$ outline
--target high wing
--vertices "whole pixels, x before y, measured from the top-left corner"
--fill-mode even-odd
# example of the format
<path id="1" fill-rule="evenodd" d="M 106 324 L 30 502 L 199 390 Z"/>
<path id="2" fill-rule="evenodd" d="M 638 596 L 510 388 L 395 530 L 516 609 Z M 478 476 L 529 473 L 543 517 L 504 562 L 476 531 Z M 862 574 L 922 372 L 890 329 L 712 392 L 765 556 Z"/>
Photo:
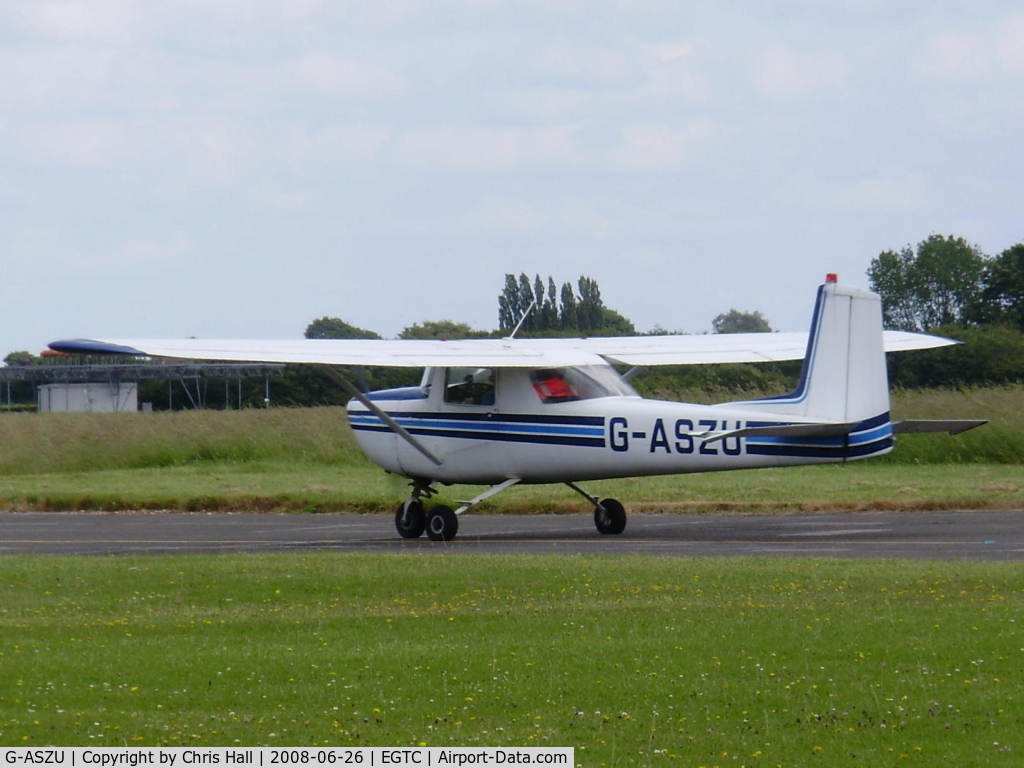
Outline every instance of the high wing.
<path id="1" fill-rule="evenodd" d="M 414 368 L 464 366 L 529 368 L 585 365 L 603 362 L 632 366 L 770 362 L 803 359 L 807 346 L 807 333 L 757 333 L 551 339 L 383 340 L 321 340 L 77 339 L 57 341 L 49 345 L 54 351 L 82 355 L 128 355 L 179 359 L 360 366 L 410 367 Z M 885 331 L 884 342 L 886 352 L 935 348 L 958 343 L 947 338 L 897 331 Z"/>

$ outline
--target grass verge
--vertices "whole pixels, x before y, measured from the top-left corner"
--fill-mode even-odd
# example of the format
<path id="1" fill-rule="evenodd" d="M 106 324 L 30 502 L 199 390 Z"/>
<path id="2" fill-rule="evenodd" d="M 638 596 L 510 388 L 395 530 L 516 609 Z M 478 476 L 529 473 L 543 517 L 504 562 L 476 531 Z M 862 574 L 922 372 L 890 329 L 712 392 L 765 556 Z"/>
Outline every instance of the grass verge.
<path id="1" fill-rule="evenodd" d="M 342 408 L 279 409 L 141 414 L 6 414 L 0 417 L 0 510 L 114 510 L 137 509 L 389 512 L 407 492 L 403 482 L 380 473 L 358 450 Z M 598 494 L 622 499 L 635 511 L 740 511 L 763 512 L 832 509 L 1010 508 L 1024 507 L 1024 387 L 1008 387 L 959 391 L 894 392 L 893 418 L 991 417 L 995 423 L 955 438 L 943 435 L 914 435 L 901 438 L 895 451 L 885 458 L 851 465 L 623 480 L 589 485 Z M 560 512 L 580 510 L 581 499 L 567 489 L 547 487 L 518 489 L 488 502 L 480 511 Z M 446 502 L 473 497 L 474 488 L 463 488 L 443 494 Z"/>
<path id="2" fill-rule="evenodd" d="M 1024 572 L 1012 565 L 815 561 L 557 557 L 383 557 L 319 554 L 122 558 L 1 558 L 0 580 L 5 586 L 0 621 L 0 743 L 7 745 L 546 745 L 573 745 L 580 765 L 1018 765 L 1024 711 L 1017 684 L 1024 657 Z"/>
<path id="3" fill-rule="evenodd" d="M 586 488 L 599 496 L 618 498 L 633 512 L 725 512 L 776 513 L 831 510 L 1024 509 L 1024 466 L 997 464 L 904 465 L 873 462 L 628 479 L 587 483 Z M 0 508 L 8 511 L 155 510 L 281 512 L 364 512 L 389 513 L 409 494 L 405 482 L 370 466 L 335 466 L 285 461 L 281 462 L 207 463 L 165 468 L 0 476 Z M 587 503 L 563 485 L 517 487 L 481 504 L 473 513 L 578 513 Z M 473 496 L 483 488 L 459 486 L 441 489 L 439 500 L 450 504 Z"/>

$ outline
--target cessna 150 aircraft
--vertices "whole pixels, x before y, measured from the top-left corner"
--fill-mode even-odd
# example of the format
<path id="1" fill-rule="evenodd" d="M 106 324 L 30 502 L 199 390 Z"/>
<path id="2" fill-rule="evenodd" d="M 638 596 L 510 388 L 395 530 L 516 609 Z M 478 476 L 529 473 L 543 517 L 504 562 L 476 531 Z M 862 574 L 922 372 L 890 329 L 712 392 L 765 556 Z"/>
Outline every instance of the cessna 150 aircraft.
<path id="1" fill-rule="evenodd" d="M 75 354 L 113 354 L 205 360 L 321 364 L 352 396 L 347 413 L 359 445 L 382 469 L 411 480 L 411 496 L 396 509 L 395 526 L 402 537 L 450 541 L 456 534 L 460 514 L 515 484 L 564 483 L 593 504 L 596 529 L 604 535 L 623 532 L 627 514 L 619 500 L 595 498 L 577 483 L 588 480 L 849 461 L 889 453 L 896 433 L 907 431 L 964 431 L 985 421 L 891 422 L 885 352 L 936 347 L 954 343 L 937 337 L 883 330 L 878 295 L 842 285 L 831 274 L 818 293 L 809 334 L 791 333 L 564 339 L 211 341 L 197 340 L 70 340 L 51 343 L 52 350 Z M 795 391 L 787 396 L 712 405 L 698 405 L 642 399 L 627 382 L 638 367 L 665 364 L 780 361 L 802 358 L 804 367 Z M 335 371 L 334 365 L 425 367 L 421 385 L 362 394 Z M 436 483 L 486 485 L 490 488 L 455 509 L 442 505 L 425 508 Z M 622 376 L 614 366 L 635 367 Z"/>

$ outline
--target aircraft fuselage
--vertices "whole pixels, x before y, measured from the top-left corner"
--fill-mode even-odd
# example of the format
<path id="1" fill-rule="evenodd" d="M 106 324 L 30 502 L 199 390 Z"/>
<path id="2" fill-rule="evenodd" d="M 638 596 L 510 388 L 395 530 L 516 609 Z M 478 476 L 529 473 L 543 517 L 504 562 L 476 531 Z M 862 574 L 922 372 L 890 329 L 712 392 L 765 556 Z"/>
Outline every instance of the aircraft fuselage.
<path id="1" fill-rule="evenodd" d="M 421 386 L 375 393 L 370 398 L 442 463 L 436 465 L 356 400 L 349 403 L 349 418 L 360 446 L 371 459 L 393 474 L 448 483 L 495 484 L 514 477 L 525 483 L 546 483 L 844 461 L 887 453 L 893 445 L 888 412 L 862 423 L 851 435 L 840 437 L 728 437 L 710 440 L 711 434 L 773 424 L 792 424 L 795 420 L 769 416 L 763 410 L 745 409 L 742 404 L 700 405 L 643 399 L 609 366 L 572 369 L 428 369 Z"/>

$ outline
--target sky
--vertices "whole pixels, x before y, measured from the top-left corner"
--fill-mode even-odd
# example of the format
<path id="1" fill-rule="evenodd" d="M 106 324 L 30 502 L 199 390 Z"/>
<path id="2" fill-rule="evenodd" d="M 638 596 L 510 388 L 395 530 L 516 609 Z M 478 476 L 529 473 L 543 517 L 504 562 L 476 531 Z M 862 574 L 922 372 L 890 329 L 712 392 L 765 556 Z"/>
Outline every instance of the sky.
<path id="1" fill-rule="evenodd" d="M 492 330 L 506 273 L 551 276 L 558 285 L 587 274 L 598 282 L 605 303 L 645 330 L 708 331 L 715 316 L 730 309 L 762 312 L 777 330 L 806 329 L 816 287 L 830 271 L 863 288 L 871 258 L 937 234 L 959 235 L 992 256 L 1024 239 L 1024 13 L 1019 2 L 871 0 L 692 0 L 175 0 L 0 0 L 0 355 L 68 337 L 296 338 L 317 317 L 332 316 L 391 337 L 418 321 L 449 319 Z"/>

